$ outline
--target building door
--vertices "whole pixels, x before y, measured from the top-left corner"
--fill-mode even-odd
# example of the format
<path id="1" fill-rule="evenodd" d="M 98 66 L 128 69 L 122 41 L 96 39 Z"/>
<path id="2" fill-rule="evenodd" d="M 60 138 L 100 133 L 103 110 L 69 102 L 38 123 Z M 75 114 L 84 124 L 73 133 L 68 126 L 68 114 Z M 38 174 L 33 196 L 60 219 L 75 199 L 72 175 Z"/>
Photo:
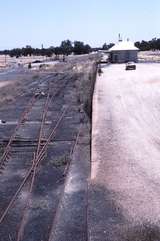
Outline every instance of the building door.
<path id="1" fill-rule="evenodd" d="M 117 63 L 118 63 L 119 59 L 117 54 L 115 55 L 114 56 L 114 62 Z"/>

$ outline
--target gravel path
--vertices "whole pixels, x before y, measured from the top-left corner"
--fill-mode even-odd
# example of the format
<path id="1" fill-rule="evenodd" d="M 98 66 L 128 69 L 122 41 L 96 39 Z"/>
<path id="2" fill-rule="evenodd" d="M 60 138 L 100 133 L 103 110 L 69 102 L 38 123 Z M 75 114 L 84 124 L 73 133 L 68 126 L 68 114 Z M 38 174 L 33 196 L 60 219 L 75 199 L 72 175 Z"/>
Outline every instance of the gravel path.
<path id="1" fill-rule="evenodd" d="M 92 145 L 92 161 L 91 182 L 89 192 L 89 241 L 117 241 L 124 240 L 128 241 L 132 240 L 145 241 L 160 240 L 160 143 L 160 64 L 137 64 L 137 71 L 125 71 L 125 65 L 111 65 L 103 69 L 103 74 L 97 80 L 94 97 Z"/>

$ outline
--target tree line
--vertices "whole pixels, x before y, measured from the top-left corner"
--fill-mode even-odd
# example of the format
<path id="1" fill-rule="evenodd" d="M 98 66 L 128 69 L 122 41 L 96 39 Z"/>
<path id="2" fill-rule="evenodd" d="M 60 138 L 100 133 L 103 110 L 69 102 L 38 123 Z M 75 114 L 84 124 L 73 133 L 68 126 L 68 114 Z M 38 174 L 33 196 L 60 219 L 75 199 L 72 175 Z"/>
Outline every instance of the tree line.
<path id="1" fill-rule="evenodd" d="M 137 47 L 142 51 L 147 51 L 151 50 L 155 51 L 156 50 L 160 50 L 160 39 L 158 38 L 153 38 L 152 40 L 146 41 L 142 40 L 141 42 L 137 41 L 135 44 L 136 48 Z"/>
<path id="2" fill-rule="evenodd" d="M 78 41 L 74 41 L 74 43 L 73 44 L 70 40 L 66 40 L 61 42 L 60 46 L 54 47 L 52 46 L 48 48 L 33 48 L 29 45 L 25 46 L 27 47 L 19 48 L 15 48 L 10 50 L 6 50 L 0 51 L 0 54 L 3 54 L 8 55 L 12 57 L 18 57 L 16 58 L 23 56 L 29 56 L 33 55 L 38 56 L 44 56 L 51 57 L 54 53 L 56 56 L 61 55 L 68 55 L 72 54 L 72 53 L 77 55 L 86 54 L 90 53 L 92 51 L 91 47 L 87 44 L 82 43 L 84 42 Z"/>
<path id="3" fill-rule="evenodd" d="M 102 47 L 96 48 L 91 48 L 89 44 L 84 44 L 84 42 L 78 41 L 71 42 L 70 40 L 65 40 L 61 42 L 60 46 L 54 47 L 52 46 L 48 48 L 32 48 L 29 44 L 25 47 L 21 48 L 15 48 L 10 50 L 6 50 L 0 51 L 1 56 L 3 54 L 8 55 L 12 57 L 30 56 L 32 55 L 39 56 L 44 56 L 51 57 L 54 53 L 56 56 L 61 55 L 68 55 L 72 54 L 72 53 L 76 55 L 87 54 L 93 51 L 103 50 L 107 50 L 114 46 L 114 43 L 104 43 Z M 141 40 L 143 41 L 137 41 L 134 46 L 138 47 L 141 51 L 156 50 L 160 50 L 160 38 L 153 38 L 152 40 L 148 41 Z"/>

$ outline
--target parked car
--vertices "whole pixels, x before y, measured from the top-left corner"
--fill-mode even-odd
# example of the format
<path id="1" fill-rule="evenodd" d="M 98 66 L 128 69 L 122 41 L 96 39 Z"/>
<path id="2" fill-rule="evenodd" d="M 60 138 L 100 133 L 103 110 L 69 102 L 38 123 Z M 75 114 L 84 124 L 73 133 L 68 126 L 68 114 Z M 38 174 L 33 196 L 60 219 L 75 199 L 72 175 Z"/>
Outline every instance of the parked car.
<path id="1" fill-rule="evenodd" d="M 136 70 L 136 64 L 133 62 L 128 62 L 126 65 L 126 70 Z"/>

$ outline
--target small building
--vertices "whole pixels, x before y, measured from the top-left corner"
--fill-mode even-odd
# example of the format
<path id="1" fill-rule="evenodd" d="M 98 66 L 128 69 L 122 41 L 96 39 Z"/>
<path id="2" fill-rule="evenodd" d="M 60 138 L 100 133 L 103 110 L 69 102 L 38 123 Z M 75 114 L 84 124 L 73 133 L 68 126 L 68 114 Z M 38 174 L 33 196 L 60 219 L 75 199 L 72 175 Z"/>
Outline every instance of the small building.
<path id="1" fill-rule="evenodd" d="M 108 50 L 109 54 L 109 59 L 111 63 L 122 63 L 131 62 L 129 61 L 137 62 L 138 60 L 138 53 L 139 49 L 135 46 L 133 42 L 129 41 L 121 41 L 121 40 L 111 48 Z"/>

